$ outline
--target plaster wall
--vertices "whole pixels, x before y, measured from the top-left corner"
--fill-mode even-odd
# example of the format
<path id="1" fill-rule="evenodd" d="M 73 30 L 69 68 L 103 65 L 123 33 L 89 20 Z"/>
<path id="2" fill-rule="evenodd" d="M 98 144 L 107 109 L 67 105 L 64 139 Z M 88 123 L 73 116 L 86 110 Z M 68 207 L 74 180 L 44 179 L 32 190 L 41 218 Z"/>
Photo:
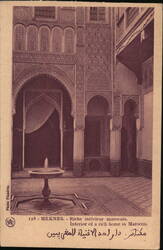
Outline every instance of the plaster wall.
<path id="1" fill-rule="evenodd" d="M 118 61 L 116 65 L 115 74 L 115 90 L 123 95 L 123 94 L 128 95 L 134 95 L 139 94 L 139 87 L 137 83 L 137 80 L 136 75 L 123 64 Z"/>
<path id="2" fill-rule="evenodd" d="M 152 160 L 152 134 L 153 116 L 153 92 L 149 92 L 149 93 L 144 95 L 144 126 L 142 130 L 142 153 L 141 158 L 144 159 L 148 160 Z"/>

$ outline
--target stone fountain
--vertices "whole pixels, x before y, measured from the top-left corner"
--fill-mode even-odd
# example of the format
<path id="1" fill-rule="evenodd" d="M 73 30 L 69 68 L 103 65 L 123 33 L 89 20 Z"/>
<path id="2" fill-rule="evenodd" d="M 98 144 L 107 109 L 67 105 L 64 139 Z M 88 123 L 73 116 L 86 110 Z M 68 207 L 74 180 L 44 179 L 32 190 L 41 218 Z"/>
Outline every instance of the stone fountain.
<path id="1" fill-rule="evenodd" d="M 60 169 L 52 169 L 48 168 L 48 158 L 45 158 L 44 164 L 44 168 L 39 170 L 37 170 L 29 171 L 30 176 L 33 178 L 40 178 L 44 179 L 44 186 L 42 190 L 43 200 L 44 198 L 44 204 L 45 206 L 50 204 L 49 199 L 51 193 L 51 189 L 50 191 L 48 180 L 52 178 L 56 178 L 60 176 L 64 173 L 64 171 Z"/>
<path id="2" fill-rule="evenodd" d="M 69 194 L 60 194 L 60 195 L 52 193 L 51 195 L 51 192 L 48 181 L 49 179 L 56 178 L 60 176 L 64 173 L 64 170 L 57 168 L 50 169 L 48 165 L 48 158 L 45 158 L 44 163 L 44 168 L 36 170 L 31 170 L 30 169 L 29 174 L 31 178 L 40 178 L 44 180 L 44 185 L 42 191 L 42 196 L 34 195 L 13 196 L 12 200 L 10 201 L 14 201 L 10 203 L 12 203 L 11 210 L 14 211 L 21 203 L 28 202 L 34 200 L 44 200 L 41 204 L 41 209 L 53 209 L 54 207 L 54 203 L 52 207 L 52 205 L 51 200 L 56 199 L 62 200 L 69 201 L 75 205 L 76 205 L 82 209 L 87 209 L 86 204 L 79 200 L 84 200 L 88 201 L 88 199 L 83 197 L 84 198 L 80 197 L 75 193 Z"/>

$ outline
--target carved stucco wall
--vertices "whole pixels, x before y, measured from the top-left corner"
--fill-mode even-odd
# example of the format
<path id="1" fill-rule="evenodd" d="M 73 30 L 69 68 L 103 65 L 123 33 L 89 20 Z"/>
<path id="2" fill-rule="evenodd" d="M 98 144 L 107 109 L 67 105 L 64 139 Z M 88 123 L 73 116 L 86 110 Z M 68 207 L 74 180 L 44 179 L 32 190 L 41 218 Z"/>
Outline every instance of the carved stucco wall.
<path id="1" fill-rule="evenodd" d="M 76 127 L 84 127 L 84 122 L 88 101 L 94 96 L 101 95 L 109 102 L 110 113 L 112 109 L 112 93 L 111 70 L 111 28 L 109 24 L 85 24 L 85 13 L 84 8 L 78 7 L 76 9 L 76 26 L 71 26 L 75 29 L 76 43 L 75 55 L 61 54 L 45 53 L 25 51 L 23 52 L 15 51 L 13 56 L 14 60 L 13 75 L 14 86 L 13 87 L 13 96 L 15 98 L 22 85 L 31 77 L 42 73 L 46 73 L 55 77 L 63 83 L 69 92 L 74 105 L 73 106 L 73 111 L 75 112 L 76 122 Z M 56 26 L 58 24 L 65 28 L 68 23 L 73 22 L 74 14 L 74 8 L 60 8 L 58 14 L 57 21 L 54 22 Z M 23 10 L 16 8 L 14 19 L 15 23 L 23 19 L 24 24 L 27 28 L 33 14 L 33 10 L 28 8 L 25 17 L 22 16 Z M 42 23 L 35 20 L 33 23 L 39 27 Z M 63 13 L 68 17 L 60 18 Z M 69 17 L 71 11 L 73 13 L 70 19 Z"/>
<path id="2" fill-rule="evenodd" d="M 71 65 L 71 67 L 66 67 L 66 65 L 61 65 L 57 66 L 52 64 L 35 64 L 29 63 L 31 64 L 23 63 L 15 63 L 13 69 L 13 112 L 15 109 L 15 104 L 17 95 L 20 90 L 24 85 L 26 82 L 32 78 L 41 74 L 47 74 L 55 78 L 61 82 L 64 85 L 68 92 L 71 98 L 72 104 L 72 114 L 74 111 L 74 94 L 75 96 L 74 89 L 74 84 L 75 84 L 73 80 L 74 76 L 74 66 Z M 69 75 L 69 71 L 71 72 Z"/>
<path id="3" fill-rule="evenodd" d="M 96 24 L 88 24 L 87 26 L 86 24 L 85 37 L 85 43 L 86 59 L 85 57 L 86 65 L 85 69 L 86 75 L 86 90 L 90 91 L 93 87 L 93 90 L 111 90 L 111 49 L 110 26 L 106 24 L 105 25 L 101 24 L 102 25 Z"/>
<path id="4" fill-rule="evenodd" d="M 75 107 L 75 77 L 76 73 L 75 71 L 76 57 L 73 51 L 64 51 L 66 35 L 66 30 L 71 29 L 74 33 L 75 27 L 75 7 L 56 7 L 56 18 L 51 21 L 46 21 L 43 19 L 38 19 L 34 17 L 34 7 L 15 6 L 13 13 L 13 24 L 16 28 L 20 23 L 25 30 L 25 35 L 23 39 L 22 43 L 25 44 L 22 51 L 14 51 L 13 54 L 13 109 L 14 111 L 16 97 L 19 91 L 27 81 L 31 78 L 40 74 L 47 74 L 52 76 L 60 81 L 65 87 L 68 91 L 71 98 L 73 110 L 74 113 Z M 63 33 L 62 50 L 58 53 L 53 53 L 56 51 L 49 51 L 52 50 L 51 42 L 49 42 L 49 47 L 46 52 L 40 52 L 39 31 L 44 25 L 49 32 L 50 36 L 53 34 L 53 28 L 58 27 Z M 36 41 L 32 41 L 30 37 L 27 39 L 30 33 L 28 32 L 31 25 L 31 23 L 37 32 L 36 37 L 37 37 Z M 72 45 L 70 37 L 67 46 Z M 34 47 L 34 51 L 31 52 L 31 47 Z M 13 27 L 13 34 L 15 34 L 15 29 Z M 33 43 L 29 45 L 29 40 Z M 81 8 L 77 9 L 81 11 Z M 13 36 L 15 39 L 15 35 Z M 50 37 L 50 41 L 52 40 Z"/>
<path id="5" fill-rule="evenodd" d="M 85 104 L 87 110 L 87 105 L 90 99 L 94 96 L 99 95 L 104 97 L 108 101 L 110 114 L 112 110 L 112 92 L 111 69 L 111 28 L 109 24 L 87 24 L 85 28 L 85 63 L 86 61 L 85 68 L 85 85 L 86 93 Z"/>

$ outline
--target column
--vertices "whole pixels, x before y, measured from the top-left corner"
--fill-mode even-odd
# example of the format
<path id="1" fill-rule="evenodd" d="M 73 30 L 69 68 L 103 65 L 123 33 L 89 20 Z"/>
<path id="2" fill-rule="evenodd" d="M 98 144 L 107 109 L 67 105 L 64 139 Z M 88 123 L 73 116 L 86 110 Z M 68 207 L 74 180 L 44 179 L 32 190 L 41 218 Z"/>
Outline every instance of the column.
<path id="1" fill-rule="evenodd" d="M 78 7 L 77 10 L 78 15 L 76 17 L 77 28 L 76 39 L 77 39 L 76 52 L 77 61 L 76 66 L 76 81 L 75 96 L 75 100 L 76 106 L 75 104 L 74 125 L 74 136 L 73 155 L 73 169 L 74 175 L 79 177 L 83 174 L 84 164 L 84 138 L 85 116 L 85 89 L 84 84 L 85 66 L 85 62 L 84 57 L 85 57 L 84 36 L 84 15 L 83 8 Z"/>
<path id="2" fill-rule="evenodd" d="M 113 119 L 111 119 L 110 122 L 110 171 L 113 176 L 118 176 L 120 175 L 121 161 L 121 128 L 120 126 L 116 127 L 113 123 Z"/>
<path id="3" fill-rule="evenodd" d="M 75 128 L 74 131 L 74 140 L 73 155 L 73 159 L 74 163 L 73 164 L 74 166 L 73 171 L 75 176 L 81 176 L 83 172 L 84 164 L 84 129 L 82 128 Z"/>
<path id="4" fill-rule="evenodd" d="M 142 163 L 141 165 L 142 153 L 142 129 L 141 125 L 140 118 L 137 118 L 136 121 L 136 128 L 137 130 L 136 133 L 137 131 L 136 136 L 136 151 L 137 167 L 137 173 L 141 175 L 143 175 L 143 172 L 141 167 Z"/>
<path id="5" fill-rule="evenodd" d="M 136 152 L 136 158 L 139 159 L 141 158 L 141 154 L 142 148 L 141 149 L 142 143 L 141 139 L 142 141 L 141 135 L 142 137 L 141 133 L 142 135 L 142 130 L 140 124 L 140 120 L 138 117 L 136 120 L 137 137 L 136 138 L 137 141 L 136 142 L 137 149 Z"/>

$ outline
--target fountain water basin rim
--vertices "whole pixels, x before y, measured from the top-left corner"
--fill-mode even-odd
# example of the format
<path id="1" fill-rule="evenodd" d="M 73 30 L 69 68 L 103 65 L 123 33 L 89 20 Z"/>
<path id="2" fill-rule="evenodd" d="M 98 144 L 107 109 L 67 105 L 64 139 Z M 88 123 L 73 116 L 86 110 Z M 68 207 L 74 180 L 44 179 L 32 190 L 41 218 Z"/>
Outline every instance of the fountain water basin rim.
<path id="1" fill-rule="evenodd" d="M 55 178 L 62 175 L 64 172 L 64 170 L 60 169 L 51 169 L 43 168 L 45 169 L 36 170 L 28 171 L 28 173 L 29 173 L 31 177 L 36 178 Z"/>

